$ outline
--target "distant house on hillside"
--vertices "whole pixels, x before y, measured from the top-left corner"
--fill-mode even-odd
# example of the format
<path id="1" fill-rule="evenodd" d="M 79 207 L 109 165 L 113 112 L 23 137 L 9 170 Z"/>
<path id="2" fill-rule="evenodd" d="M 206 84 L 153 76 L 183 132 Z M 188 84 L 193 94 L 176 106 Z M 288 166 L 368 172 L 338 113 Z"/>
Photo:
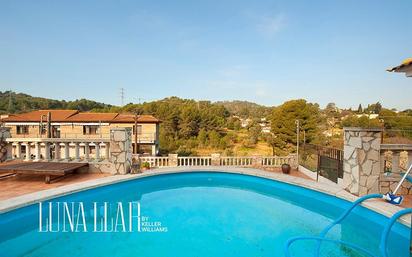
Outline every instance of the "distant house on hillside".
<path id="1" fill-rule="evenodd" d="M 137 117 L 137 127 L 135 121 L 136 115 L 113 113 L 83 113 L 76 110 L 38 110 L 27 113 L 6 115 L 1 118 L 2 125 L 10 128 L 12 138 L 21 138 L 25 141 L 31 138 L 46 138 L 91 139 L 97 139 L 110 137 L 110 128 L 125 127 L 131 128 L 133 133 L 132 140 L 133 148 L 137 143 L 137 148 L 140 153 L 145 153 L 157 155 L 159 150 L 159 132 L 160 120 L 150 115 L 141 115 Z M 83 152 L 87 149 L 83 146 L 81 150 Z M 50 122 L 47 122 L 48 115 L 50 115 Z M 90 151 L 93 151 L 93 147 L 89 147 Z M 137 132 L 137 141 L 134 139 Z M 50 126 L 48 133 L 47 126 Z M 23 153 L 27 149 L 22 149 Z"/>
<path id="2" fill-rule="evenodd" d="M 377 119 L 379 116 L 379 114 L 357 114 L 356 116 L 358 117 L 356 118 L 367 117 L 370 119 Z"/>

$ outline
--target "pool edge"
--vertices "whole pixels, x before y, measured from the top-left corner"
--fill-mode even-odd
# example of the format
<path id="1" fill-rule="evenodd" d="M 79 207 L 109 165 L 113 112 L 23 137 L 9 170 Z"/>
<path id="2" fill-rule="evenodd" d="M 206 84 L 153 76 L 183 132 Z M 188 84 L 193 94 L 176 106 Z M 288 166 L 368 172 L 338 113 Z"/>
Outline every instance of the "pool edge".
<path id="1" fill-rule="evenodd" d="M 297 177 L 250 168 L 234 168 L 212 167 L 176 167 L 174 168 L 163 168 L 155 169 L 142 173 L 138 174 L 116 175 L 72 184 L 19 196 L 0 201 L 0 214 L 33 204 L 39 202 L 66 195 L 99 187 L 123 182 L 140 178 L 165 174 L 181 173 L 188 172 L 218 172 L 238 174 L 249 175 L 269 179 L 276 181 L 299 186 L 343 199 L 352 202 L 359 198 L 336 186 Z M 403 208 L 380 201 L 373 200 L 361 204 L 365 207 L 377 213 L 379 213 L 387 217 L 391 217 L 395 213 Z M 398 220 L 405 225 L 411 227 L 411 216 L 407 215 Z"/>

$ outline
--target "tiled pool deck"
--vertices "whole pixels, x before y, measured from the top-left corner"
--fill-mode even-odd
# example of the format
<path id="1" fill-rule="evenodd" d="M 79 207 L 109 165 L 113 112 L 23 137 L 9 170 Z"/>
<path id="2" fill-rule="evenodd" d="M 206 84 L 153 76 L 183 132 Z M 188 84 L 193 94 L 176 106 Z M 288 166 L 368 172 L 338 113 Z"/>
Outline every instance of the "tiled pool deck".
<path id="1" fill-rule="evenodd" d="M 287 175 L 277 172 L 270 172 L 257 169 L 245 168 L 202 167 L 196 168 L 178 167 L 176 168 L 166 168 L 150 170 L 140 174 L 133 174 L 101 177 L 79 182 L 77 181 L 72 181 L 73 183 L 30 193 L 6 199 L 0 201 L 0 213 L 6 212 L 14 209 L 56 197 L 65 195 L 105 185 L 117 183 L 142 177 L 173 173 L 199 171 L 225 172 L 250 175 L 271 179 L 282 182 L 300 186 L 335 196 L 346 200 L 353 201 L 358 198 L 335 185 L 316 182 L 302 175 L 291 174 L 296 176 Z M 403 208 L 392 205 L 380 200 L 370 200 L 362 204 L 363 206 L 389 217 Z M 401 222 L 411 227 L 411 217 L 408 215 L 401 218 Z M 0 191 L 4 191 L 2 186 Z M 88 174 L 80 174 L 83 176 Z"/>

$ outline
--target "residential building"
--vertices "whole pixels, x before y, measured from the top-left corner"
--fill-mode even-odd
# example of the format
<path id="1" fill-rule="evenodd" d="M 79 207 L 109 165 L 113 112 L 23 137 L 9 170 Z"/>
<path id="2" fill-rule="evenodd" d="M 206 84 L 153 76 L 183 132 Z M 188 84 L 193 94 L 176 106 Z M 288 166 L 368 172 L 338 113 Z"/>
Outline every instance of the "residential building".
<path id="1" fill-rule="evenodd" d="M 41 138 L 89 139 L 96 139 L 96 143 L 99 143 L 99 139 L 106 139 L 110 137 L 110 129 L 118 127 L 128 127 L 132 129 L 132 141 L 133 147 L 138 153 L 145 154 L 157 155 L 159 151 L 159 132 L 160 120 L 150 115 L 141 115 L 137 116 L 128 114 L 110 113 L 102 113 L 80 112 L 76 110 L 39 110 L 26 113 L 9 115 L 1 117 L 2 126 L 10 128 L 12 138 Z M 82 146 L 80 154 L 85 154 L 86 147 Z M 88 149 L 92 155 L 94 148 L 92 144 Z M 24 148 L 18 150 L 24 153 L 27 146 L 21 146 Z M 137 142 L 136 139 L 136 132 L 137 134 Z"/>

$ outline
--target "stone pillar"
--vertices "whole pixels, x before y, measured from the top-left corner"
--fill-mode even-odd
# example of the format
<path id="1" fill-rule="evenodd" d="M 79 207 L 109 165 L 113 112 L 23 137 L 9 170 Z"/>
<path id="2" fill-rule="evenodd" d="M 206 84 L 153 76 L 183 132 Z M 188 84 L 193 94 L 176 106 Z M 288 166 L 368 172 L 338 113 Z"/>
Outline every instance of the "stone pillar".
<path id="1" fill-rule="evenodd" d="M 0 162 L 3 162 L 10 158 L 12 154 L 12 147 L 10 142 L 9 144 L 6 140 L 6 139 L 11 137 L 10 130 L 10 128 L 2 127 L 0 127 Z"/>
<path id="2" fill-rule="evenodd" d="M 84 157 L 86 162 L 88 162 L 90 158 L 90 152 L 89 143 L 87 142 L 83 143 L 85 144 L 85 155 Z"/>
<path id="3" fill-rule="evenodd" d="M 215 154 L 211 154 L 211 165 L 214 166 L 220 166 L 220 154 L 218 153 L 213 153 Z"/>
<path id="4" fill-rule="evenodd" d="M 22 157 L 21 144 L 22 143 L 18 142 L 16 144 L 15 156 L 16 154 L 16 159 L 21 159 Z"/>
<path id="5" fill-rule="evenodd" d="M 60 150 L 61 150 L 60 147 L 60 143 L 56 142 L 55 144 L 54 142 L 54 159 L 55 161 L 59 161 L 61 157 L 60 154 L 61 153 Z"/>
<path id="6" fill-rule="evenodd" d="M 29 142 L 28 142 L 26 143 L 25 144 L 26 148 L 26 152 L 25 161 L 30 161 L 31 159 L 31 146 Z"/>
<path id="7" fill-rule="evenodd" d="M 108 161 L 109 161 L 110 157 L 110 148 L 109 143 L 106 142 L 105 145 L 105 160 Z"/>
<path id="8" fill-rule="evenodd" d="M 80 143 L 76 142 L 74 143 L 75 145 L 75 157 L 74 161 L 79 162 L 80 160 Z"/>
<path id="9" fill-rule="evenodd" d="M 41 153 L 40 148 L 41 147 L 39 142 L 35 142 L 35 157 L 34 161 L 38 161 L 42 158 L 40 158 Z"/>
<path id="10" fill-rule="evenodd" d="M 412 164 L 412 151 L 408 151 L 408 160 L 407 169 L 409 169 L 409 168 Z"/>
<path id="11" fill-rule="evenodd" d="M 253 166 L 258 168 L 262 166 L 263 157 L 261 156 L 253 156 L 252 162 L 252 166 Z"/>
<path id="12" fill-rule="evenodd" d="M 400 172 L 400 168 L 399 170 L 400 164 L 400 153 L 401 152 L 393 150 L 395 151 L 392 151 L 392 173 L 397 173 L 399 174 Z"/>
<path id="13" fill-rule="evenodd" d="M 65 161 L 69 161 L 70 159 L 70 144 L 67 142 L 64 143 L 65 154 L 64 159 Z"/>
<path id="14" fill-rule="evenodd" d="M 48 142 L 46 142 L 44 143 L 45 147 L 45 154 L 44 158 L 46 161 L 50 161 L 50 143 Z"/>
<path id="15" fill-rule="evenodd" d="M 99 161 L 100 159 L 100 145 L 99 143 L 95 143 L 95 161 Z"/>
<path id="16" fill-rule="evenodd" d="M 342 185 L 344 189 L 355 195 L 361 196 L 372 193 L 379 193 L 380 159 L 380 151 L 381 137 L 382 129 L 344 128 L 344 153 L 343 168 L 344 172 Z"/>
<path id="17" fill-rule="evenodd" d="M 152 156 L 156 156 L 157 154 L 157 145 L 152 145 L 151 149 L 152 147 L 151 152 Z"/>
<path id="18" fill-rule="evenodd" d="M 178 154 L 168 154 L 169 164 L 169 166 L 173 167 L 177 167 L 178 165 Z"/>
<path id="19" fill-rule="evenodd" d="M 110 160 L 114 165 L 116 174 L 125 174 L 130 172 L 132 155 L 132 132 L 130 128 L 112 128 L 110 131 Z"/>

